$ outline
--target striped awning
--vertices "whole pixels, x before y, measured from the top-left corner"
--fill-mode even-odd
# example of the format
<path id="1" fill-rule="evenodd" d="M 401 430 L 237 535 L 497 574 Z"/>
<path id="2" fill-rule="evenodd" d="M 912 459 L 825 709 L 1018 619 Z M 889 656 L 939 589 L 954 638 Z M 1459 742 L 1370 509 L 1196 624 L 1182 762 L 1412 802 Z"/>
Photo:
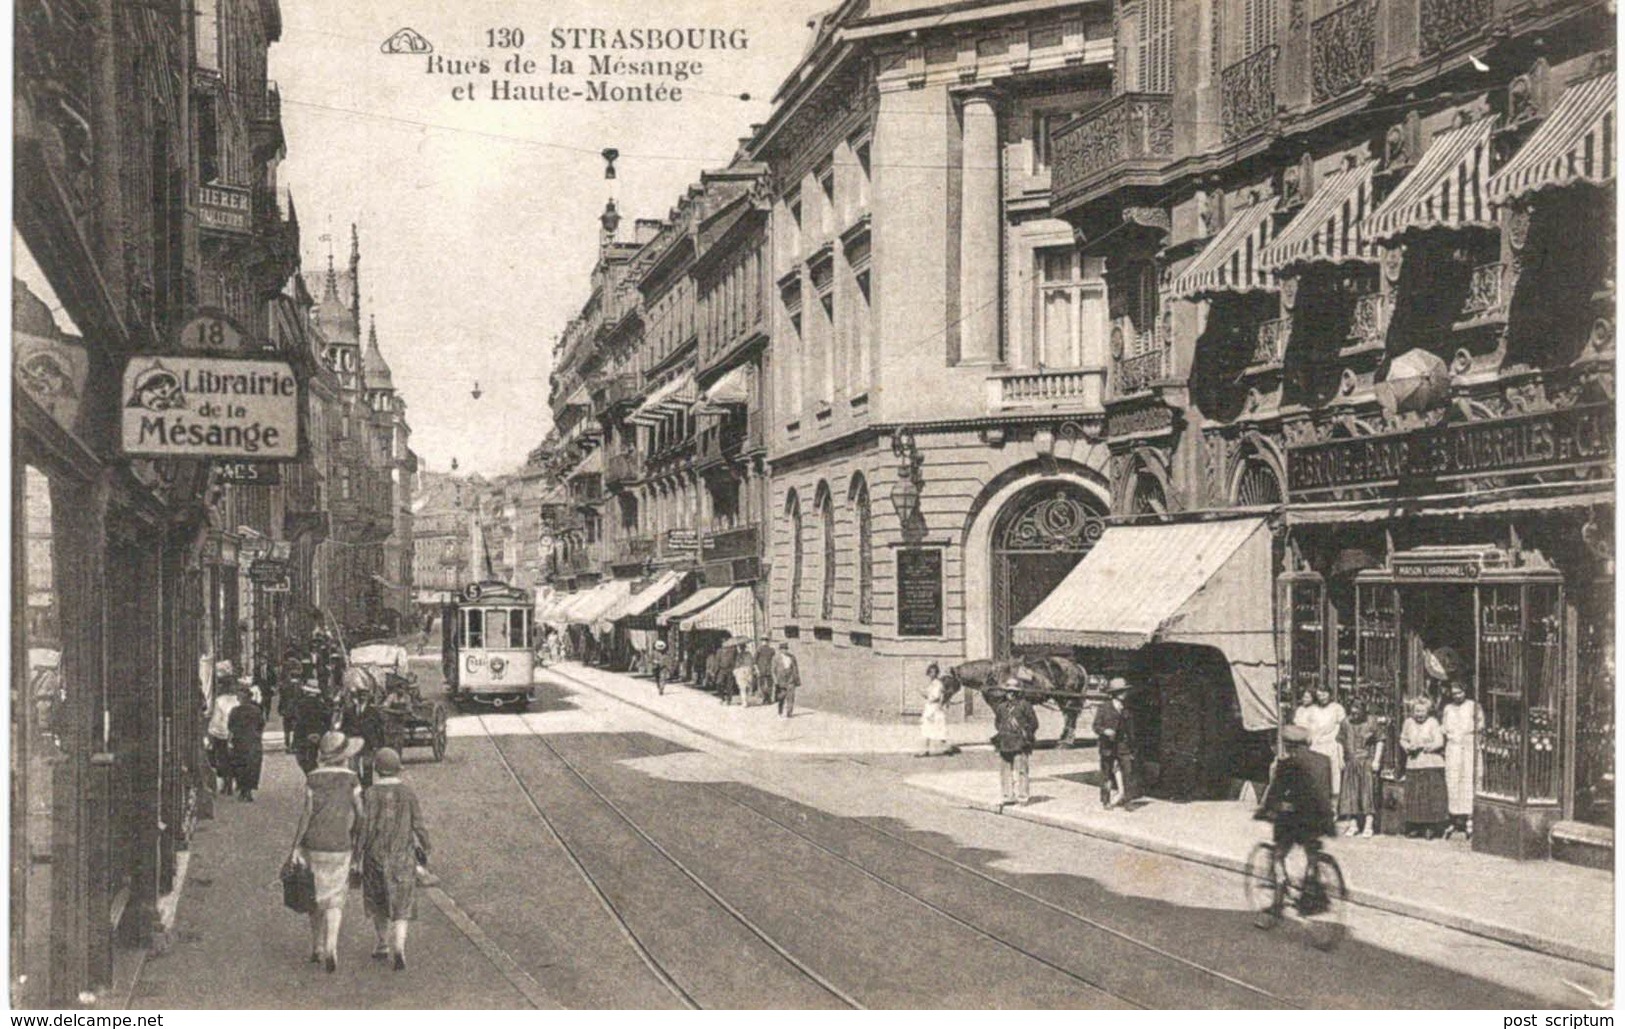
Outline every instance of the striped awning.
<path id="1" fill-rule="evenodd" d="M 1276 197 L 1269 197 L 1236 212 L 1183 273 L 1174 280 L 1170 294 L 1170 299 L 1198 299 L 1215 294 L 1276 290 L 1277 286 L 1273 275 L 1261 266 L 1260 257 L 1273 238 L 1273 214 L 1277 205 Z"/>
<path id="2" fill-rule="evenodd" d="M 1432 230 L 1456 230 L 1469 227 L 1496 228 L 1496 224 L 1486 190 L 1489 178 L 1492 149 L 1491 139 L 1499 118 L 1488 117 L 1437 135 L 1414 168 L 1374 212 L 1365 227 L 1365 236 L 1370 243 L 1388 243 L 1412 232 Z"/>
<path id="3" fill-rule="evenodd" d="M 650 584 L 627 599 L 613 614 L 614 621 L 642 615 L 676 589 L 684 577 L 684 573 L 667 571 L 662 573 Z"/>
<path id="4" fill-rule="evenodd" d="M 651 425 L 656 424 L 673 415 L 687 410 L 700 397 L 691 373 L 684 373 L 658 388 L 651 394 L 627 417 L 628 421 Z"/>
<path id="5" fill-rule="evenodd" d="M 1502 205 L 1544 189 L 1564 187 L 1580 181 L 1601 185 L 1611 182 L 1615 176 L 1616 73 L 1606 73 L 1569 86 L 1550 115 L 1500 171 L 1491 177 L 1485 189 L 1491 204 Z"/>
<path id="6" fill-rule="evenodd" d="M 681 619 L 689 615 L 695 614 L 722 598 L 732 587 L 722 586 L 703 588 L 656 617 L 656 625 L 665 626 L 673 619 Z"/>
<path id="7" fill-rule="evenodd" d="M 1366 161 L 1328 175 L 1301 210 L 1263 253 L 1260 263 L 1267 270 L 1278 273 L 1297 266 L 1319 263 L 1337 264 L 1352 261 L 1376 262 L 1378 258 L 1362 230 L 1363 223 L 1375 206 L 1372 179 L 1378 162 Z"/>
<path id="8" fill-rule="evenodd" d="M 682 619 L 678 625 L 682 631 L 706 630 L 727 632 L 734 636 L 749 639 L 755 638 L 755 607 L 750 586 L 737 586 L 731 588 L 718 600 L 694 615 Z"/>
<path id="9" fill-rule="evenodd" d="M 721 412 L 729 405 L 747 405 L 750 399 L 749 390 L 748 370 L 746 366 L 738 366 L 725 373 L 717 382 L 705 389 L 695 407 L 696 413 Z"/>

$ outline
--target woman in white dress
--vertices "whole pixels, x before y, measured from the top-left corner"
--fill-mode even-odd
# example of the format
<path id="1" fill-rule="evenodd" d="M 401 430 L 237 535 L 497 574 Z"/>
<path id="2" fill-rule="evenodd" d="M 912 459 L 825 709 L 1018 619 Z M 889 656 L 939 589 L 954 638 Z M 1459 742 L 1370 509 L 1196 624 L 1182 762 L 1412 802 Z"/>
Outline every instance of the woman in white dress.
<path id="1" fill-rule="evenodd" d="M 1346 712 L 1342 705 L 1334 700 L 1328 687 L 1320 686 L 1315 689 L 1312 705 L 1300 710 L 1295 721 L 1310 732 L 1310 750 L 1325 755 L 1331 763 L 1331 785 L 1334 804 L 1340 793 L 1344 758 L 1342 738 Z"/>
<path id="2" fill-rule="evenodd" d="M 1483 716 L 1476 702 L 1467 697 L 1464 683 L 1452 680 L 1449 685 L 1449 698 L 1442 709 L 1440 723 L 1445 740 L 1444 763 L 1450 825 L 1445 831 L 1446 840 L 1458 832 L 1471 838 L 1475 788 L 1474 781 L 1477 733 L 1483 729 Z"/>
<path id="3" fill-rule="evenodd" d="M 934 661 L 925 669 L 929 684 L 923 692 L 924 704 L 920 718 L 920 725 L 925 747 L 920 757 L 949 753 L 946 706 L 944 701 L 946 689 L 940 675 L 940 668 Z"/>

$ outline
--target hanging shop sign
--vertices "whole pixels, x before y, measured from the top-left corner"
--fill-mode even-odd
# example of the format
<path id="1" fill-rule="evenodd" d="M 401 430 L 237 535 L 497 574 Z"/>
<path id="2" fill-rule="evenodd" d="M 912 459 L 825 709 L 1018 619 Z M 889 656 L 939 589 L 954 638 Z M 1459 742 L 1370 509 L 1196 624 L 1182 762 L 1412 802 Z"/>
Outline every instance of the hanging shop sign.
<path id="1" fill-rule="evenodd" d="M 690 529 L 671 529 L 666 531 L 666 552 L 671 553 L 693 553 L 699 551 L 699 537 L 697 531 Z"/>
<path id="2" fill-rule="evenodd" d="M 1511 566 L 1509 554 L 1497 548 L 1477 548 L 1443 547 L 1396 552 L 1390 561 L 1393 579 L 1403 581 L 1473 581 L 1488 573 L 1505 570 Z"/>
<path id="3" fill-rule="evenodd" d="M 1593 404 L 1505 418 L 1443 426 L 1410 432 L 1329 441 L 1288 448 L 1288 490 L 1296 495 L 1355 487 L 1397 486 L 1407 480 L 1446 480 L 1533 471 L 1564 471 L 1612 461 L 1615 453 L 1615 430 L 1611 404 Z"/>
<path id="4" fill-rule="evenodd" d="M 291 577 L 288 562 L 265 558 L 258 558 L 249 567 L 249 579 L 254 585 L 267 592 L 288 592 L 291 588 Z"/>
<path id="5" fill-rule="evenodd" d="M 174 355 L 133 357 L 125 367 L 121 395 L 121 449 L 126 456 L 232 458 L 271 461 L 297 459 L 299 447 L 300 386 L 288 362 Z"/>
<path id="6" fill-rule="evenodd" d="M 204 230 L 239 235 L 250 235 L 252 231 L 252 192 L 247 188 L 219 185 L 204 185 L 196 188 L 196 202 L 199 226 Z"/>
<path id="7" fill-rule="evenodd" d="M 253 461 L 228 461 L 215 464 L 217 482 L 238 485 L 279 485 L 281 481 L 280 468 L 278 464 Z"/>
<path id="8" fill-rule="evenodd" d="M 900 548 L 896 552 L 897 604 L 897 632 L 901 637 L 939 637 L 943 635 L 942 551 L 938 548 Z"/>

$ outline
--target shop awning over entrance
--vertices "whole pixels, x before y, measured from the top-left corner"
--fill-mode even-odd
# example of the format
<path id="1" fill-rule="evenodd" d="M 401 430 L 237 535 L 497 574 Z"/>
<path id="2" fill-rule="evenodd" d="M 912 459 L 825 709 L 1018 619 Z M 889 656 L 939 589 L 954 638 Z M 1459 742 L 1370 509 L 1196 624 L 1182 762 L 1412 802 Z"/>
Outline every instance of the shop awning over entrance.
<path id="1" fill-rule="evenodd" d="M 1379 257 L 1362 232 L 1362 225 L 1374 206 L 1372 178 L 1377 166 L 1376 161 L 1366 161 L 1328 175 L 1301 210 L 1262 253 L 1260 263 L 1264 269 L 1280 274 L 1296 274 L 1305 265 L 1324 263 L 1339 264 L 1351 261 L 1375 262 Z"/>
<path id="2" fill-rule="evenodd" d="M 566 617 L 571 624 L 588 625 L 600 620 L 605 611 L 630 595 L 631 582 L 627 580 L 612 580 L 600 584 L 586 593 L 570 607 Z"/>
<path id="3" fill-rule="evenodd" d="M 1491 204 L 1504 204 L 1543 189 L 1563 187 L 1579 181 L 1601 185 L 1612 181 L 1615 173 L 1616 92 L 1617 78 L 1613 72 L 1582 81 L 1568 88 L 1552 112 L 1511 160 L 1489 180 L 1486 191 Z"/>
<path id="4" fill-rule="evenodd" d="M 749 587 L 733 587 L 726 592 L 723 597 L 697 614 L 681 619 L 680 628 L 685 631 L 707 630 L 727 632 L 734 636 L 750 639 L 755 637 L 755 607 Z"/>
<path id="5" fill-rule="evenodd" d="M 684 577 L 682 572 L 662 572 L 650 585 L 632 595 L 609 616 L 610 620 L 618 620 L 636 617 L 644 614 L 652 607 L 678 587 Z"/>
<path id="6" fill-rule="evenodd" d="M 1271 535 L 1263 518 L 1217 522 L 1111 527 L 1054 592 L 1012 630 L 1017 645 L 1054 644 L 1134 650 L 1157 641 L 1211 646 L 1223 653 L 1231 666 L 1244 726 L 1251 731 L 1272 728 L 1277 722 Z"/>
<path id="7" fill-rule="evenodd" d="M 721 599 L 732 587 L 720 586 L 700 589 L 688 598 L 657 616 L 656 620 L 657 624 L 663 626 L 675 619 L 681 619 L 688 615 L 695 614 Z"/>
<path id="8" fill-rule="evenodd" d="M 565 624 L 562 613 L 579 595 L 575 593 L 556 593 L 540 602 L 536 611 L 535 618 L 537 622 Z"/>
<path id="9" fill-rule="evenodd" d="M 649 425 L 657 424 L 664 419 L 687 410 L 700 396 L 691 373 L 685 372 L 657 389 L 635 410 L 626 417 L 628 421 Z"/>

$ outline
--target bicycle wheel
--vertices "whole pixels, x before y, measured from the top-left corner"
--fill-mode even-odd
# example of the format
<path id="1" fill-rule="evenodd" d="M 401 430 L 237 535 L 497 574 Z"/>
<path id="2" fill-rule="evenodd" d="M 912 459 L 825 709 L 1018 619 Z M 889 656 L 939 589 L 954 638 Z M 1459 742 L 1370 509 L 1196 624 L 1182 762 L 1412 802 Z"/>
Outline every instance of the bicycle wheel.
<path id="1" fill-rule="evenodd" d="M 1346 882 L 1338 864 L 1332 856 L 1323 852 L 1306 872 L 1306 878 L 1312 877 L 1321 910 L 1309 920 L 1312 943 L 1320 949 L 1332 949 L 1346 934 L 1347 891 Z"/>
<path id="2" fill-rule="evenodd" d="M 1259 842 L 1252 850 L 1247 858 L 1244 874 L 1244 887 L 1249 908 L 1256 912 L 1263 912 L 1275 906 L 1281 886 L 1279 878 L 1279 867 L 1274 846 L 1266 842 Z"/>

